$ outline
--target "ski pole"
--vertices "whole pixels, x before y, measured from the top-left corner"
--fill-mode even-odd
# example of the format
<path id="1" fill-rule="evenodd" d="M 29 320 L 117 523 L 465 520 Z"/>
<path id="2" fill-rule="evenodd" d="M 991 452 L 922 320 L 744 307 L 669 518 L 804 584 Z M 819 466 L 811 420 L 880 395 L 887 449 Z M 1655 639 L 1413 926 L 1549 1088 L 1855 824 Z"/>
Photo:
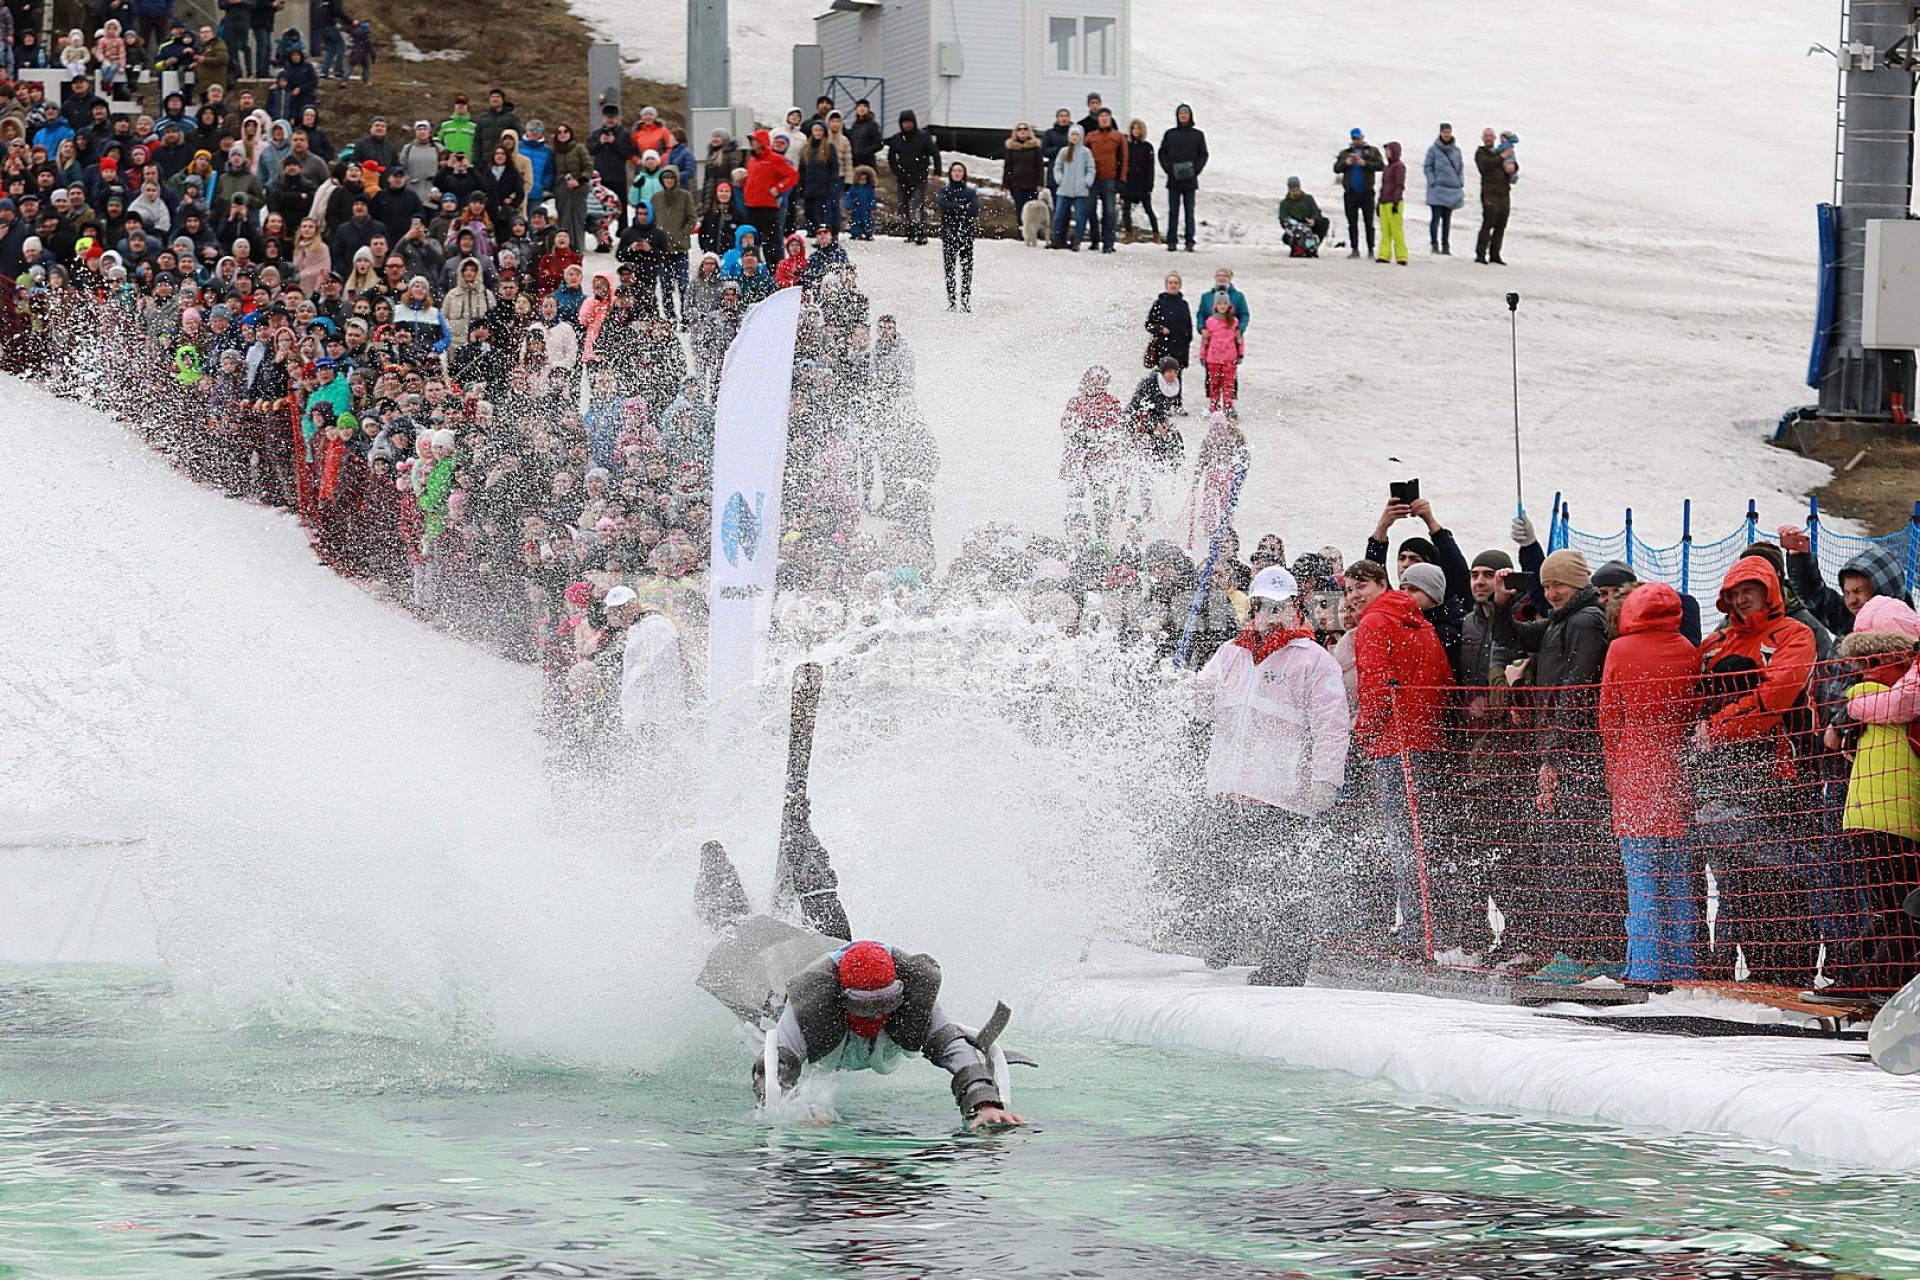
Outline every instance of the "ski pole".
<path id="1" fill-rule="evenodd" d="M 1510 341 L 1512 364 L 1512 373 L 1516 502 L 1516 518 L 1525 517 L 1522 493 L 1520 423 L 1518 403 L 1517 332 L 1517 311 L 1520 301 L 1520 293 L 1510 292 L 1505 296 L 1510 315 Z"/>

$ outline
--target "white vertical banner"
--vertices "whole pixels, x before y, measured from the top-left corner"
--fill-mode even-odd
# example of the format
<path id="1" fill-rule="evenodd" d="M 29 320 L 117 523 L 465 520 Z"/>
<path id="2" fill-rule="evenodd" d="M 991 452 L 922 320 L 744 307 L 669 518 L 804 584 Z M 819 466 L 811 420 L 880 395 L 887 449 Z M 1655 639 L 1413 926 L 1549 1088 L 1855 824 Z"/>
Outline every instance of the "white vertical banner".
<path id="1" fill-rule="evenodd" d="M 758 303 L 748 314 L 724 359 L 716 405 L 713 476 L 714 498 L 711 535 L 709 684 L 711 705 L 721 706 L 741 687 L 755 683 L 771 616 L 782 526 L 781 496 L 788 441 L 788 414 L 797 326 L 802 300 L 802 290 L 791 286 Z"/>

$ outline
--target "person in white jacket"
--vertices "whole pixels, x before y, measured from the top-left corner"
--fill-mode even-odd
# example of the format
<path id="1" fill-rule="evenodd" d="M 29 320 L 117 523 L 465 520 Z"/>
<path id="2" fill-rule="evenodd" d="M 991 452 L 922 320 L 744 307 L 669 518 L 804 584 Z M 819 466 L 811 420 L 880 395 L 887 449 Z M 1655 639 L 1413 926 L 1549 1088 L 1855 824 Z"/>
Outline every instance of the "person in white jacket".
<path id="1" fill-rule="evenodd" d="M 1286 569 L 1275 565 L 1257 574 L 1248 592 L 1251 614 L 1247 628 L 1214 654 L 1193 683 L 1195 711 L 1214 726 L 1206 768 L 1207 799 L 1193 843 L 1185 883 L 1189 917 L 1198 923 L 1203 953 L 1210 964 L 1257 963 L 1249 982 L 1267 985 L 1302 985 L 1317 932 L 1311 903 L 1319 896 L 1319 846 L 1328 829 L 1320 817 L 1333 807 L 1343 778 L 1352 721 L 1339 665 L 1318 643 L 1301 606 L 1298 585 Z"/>
<path id="2" fill-rule="evenodd" d="M 665 588 L 649 583 L 639 591 L 627 586 L 615 586 L 603 602 L 609 622 L 627 628 L 623 654 L 619 702 L 622 722 L 630 733 L 649 735 L 670 732 L 684 716 L 687 708 L 686 680 L 678 630 L 664 612 Z"/>

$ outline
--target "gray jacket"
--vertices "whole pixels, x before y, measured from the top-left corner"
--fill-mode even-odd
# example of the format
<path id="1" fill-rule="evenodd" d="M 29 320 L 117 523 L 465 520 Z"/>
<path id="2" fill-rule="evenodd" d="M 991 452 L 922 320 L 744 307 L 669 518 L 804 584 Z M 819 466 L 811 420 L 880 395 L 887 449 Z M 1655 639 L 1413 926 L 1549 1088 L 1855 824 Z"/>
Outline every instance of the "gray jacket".
<path id="1" fill-rule="evenodd" d="M 1454 209 L 1462 207 L 1465 201 L 1464 160 L 1457 143 L 1445 143 L 1436 138 L 1426 151 L 1423 167 L 1426 189 L 1426 203 L 1431 207 Z"/>

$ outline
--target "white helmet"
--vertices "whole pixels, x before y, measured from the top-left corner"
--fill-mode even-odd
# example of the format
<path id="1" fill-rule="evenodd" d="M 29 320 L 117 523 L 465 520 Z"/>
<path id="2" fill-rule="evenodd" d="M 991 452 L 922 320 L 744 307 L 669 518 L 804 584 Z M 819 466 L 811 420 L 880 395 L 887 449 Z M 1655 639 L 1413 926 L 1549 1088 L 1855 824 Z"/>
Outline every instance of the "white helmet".
<path id="1" fill-rule="evenodd" d="M 1250 600 L 1264 599 L 1283 602 L 1292 600 L 1298 593 L 1298 585 L 1292 574 L 1285 567 L 1273 566 L 1263 570 L 1254 577 L 1247 594 Z"/>

